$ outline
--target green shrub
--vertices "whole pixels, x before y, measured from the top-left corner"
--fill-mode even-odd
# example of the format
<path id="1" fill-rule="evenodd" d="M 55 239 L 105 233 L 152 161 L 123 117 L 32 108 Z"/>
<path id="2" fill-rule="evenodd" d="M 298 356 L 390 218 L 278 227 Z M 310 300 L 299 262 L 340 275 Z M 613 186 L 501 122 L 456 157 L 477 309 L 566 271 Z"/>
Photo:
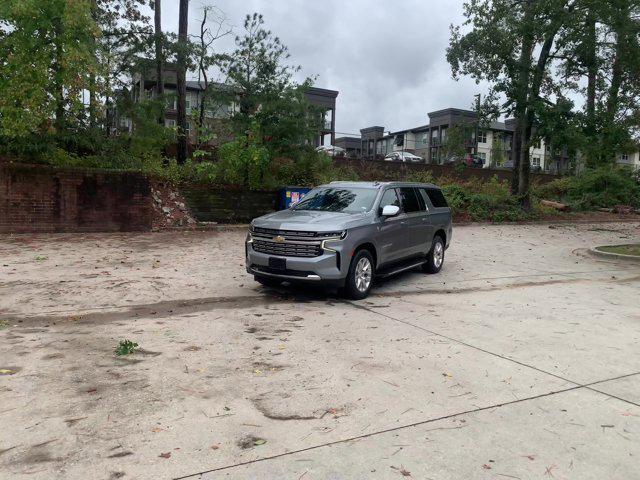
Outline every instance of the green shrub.
<path id="1" fill-rule="evenodd" d="M 586 210 L 601 207 L 610 207 L 621 204 L 625 205 L 640 206 L 640 187 L 632 172 L 626 169 L 609 166 L 588 170 L 578 176 L 570 177 L 565 177 L 535 188 L 533 193 L 537 198 L 555 200 L 570 204 L 575 210 Z"/>

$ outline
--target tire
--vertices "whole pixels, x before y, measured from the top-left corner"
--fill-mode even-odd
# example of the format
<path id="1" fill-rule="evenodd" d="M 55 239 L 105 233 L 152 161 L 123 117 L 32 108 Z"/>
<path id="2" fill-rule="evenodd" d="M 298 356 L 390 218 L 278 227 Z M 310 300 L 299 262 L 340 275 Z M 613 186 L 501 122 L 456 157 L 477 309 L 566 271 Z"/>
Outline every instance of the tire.
<path id="1" fill-rule="evenodd" d="M 346 296 L 352 299 L 358 300 L 366 298 L 369 294 L 373 283 L 374 272 L 375 268 L 373 258 L 371 254 L 368 250 L 364 249 L 358 251 L 352 258 L 348 274 L 346 278 L 344 290 Z"/>
<path id="2" fill-rule="evenodd" d="M 424 272 L 432 274 L 438 273 L 441 269 L 444 263 L 445 253 L 445 245 L 444 241 L 441 236 L 438 235 L 434 237 L 432 247 L 427 256 L 427 262 L 423 264 L 422 268 Z"/>
<path id="3" fill-rule="evenodd" d="M 279 279 L 263 276 L 254 275 L 254 280 L 262 285 L 266 287 L 276 287 L 280 286 L 282 282 Z"/>

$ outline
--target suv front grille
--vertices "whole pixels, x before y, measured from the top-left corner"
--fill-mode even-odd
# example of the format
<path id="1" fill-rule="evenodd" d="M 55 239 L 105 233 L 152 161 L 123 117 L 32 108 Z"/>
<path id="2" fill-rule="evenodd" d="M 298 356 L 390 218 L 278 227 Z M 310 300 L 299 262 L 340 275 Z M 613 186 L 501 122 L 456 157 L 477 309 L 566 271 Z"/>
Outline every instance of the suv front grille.
<path id="1" fill-rule="evenodd" d="M 259 227 L 255 227 L 252 231 L 255 235 L 262 236 L 272 237 L 277 236 L 282 236 L 288 239 L 300 239 L 304 240 L 318 236 L 317 232 L 307 231 L 297 231 L 283 230 L 263 228 Z"/>
<path id="2" fill-rule="evenodd" d="M 305 243 L 275 242 L 254 237 L 253 242 L 253 248 L 256 252 L 279 256 L 300 257 L 314 257 L 322 254 L 322 250 L 320 245 L 316 243 Z"/>

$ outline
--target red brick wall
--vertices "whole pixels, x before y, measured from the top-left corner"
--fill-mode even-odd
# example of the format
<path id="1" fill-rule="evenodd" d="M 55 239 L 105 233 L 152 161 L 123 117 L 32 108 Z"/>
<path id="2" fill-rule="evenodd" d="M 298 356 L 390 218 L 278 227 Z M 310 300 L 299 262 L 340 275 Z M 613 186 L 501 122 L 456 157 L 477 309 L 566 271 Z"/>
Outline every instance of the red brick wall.
<path id="1" fill-rule="evenodd" d="M 128 172 L 124 173 L 95 170 L 58 168 L 40 165 L 0 164 L 0 233 L 99 231 L 121 231 L 148 230 L 152 227 L 153 208 L 149 181 L 144 176 Z"/>

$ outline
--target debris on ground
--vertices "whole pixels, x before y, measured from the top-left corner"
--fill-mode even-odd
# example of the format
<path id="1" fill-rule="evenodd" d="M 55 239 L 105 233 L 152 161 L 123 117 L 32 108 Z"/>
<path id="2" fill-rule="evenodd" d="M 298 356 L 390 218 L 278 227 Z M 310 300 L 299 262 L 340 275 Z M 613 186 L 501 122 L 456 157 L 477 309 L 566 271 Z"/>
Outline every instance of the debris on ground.
<path id="1" fill-rule="evenodd" d="M 138 343 L 127 340 L 121 340 L 115 350 L 116 356 L 122 356 L 131 354 L 135 352 L 139 347 Z"/>
<path id="2" fill-rule="evenodd" d="M 558 211 L 568 211 L 571 209 L 568 205 L 558 202 L 547 200 L 542 200 L 540 201 L 541 205 L 549 207 L 554 209 Z"/>
<path id="3" fill-rule="evenodd" d="M 240 448 L 244 449 L 248 449 L 257 446 L 263 445 L 268 442 L 264 439 L 253 436 L 246 436 L 238 441 L 237 444 Z"/>
<path id="4" fill-rule="evenodd" d="M 156 182 L 151 186 L 151 195 L 154 212 L 153 229 L 157 230 L 180 227 L 195 226 L 196 222 L 186 206 L 186 201 L 182 195 L 172 186 L 168 183 Z"/>

